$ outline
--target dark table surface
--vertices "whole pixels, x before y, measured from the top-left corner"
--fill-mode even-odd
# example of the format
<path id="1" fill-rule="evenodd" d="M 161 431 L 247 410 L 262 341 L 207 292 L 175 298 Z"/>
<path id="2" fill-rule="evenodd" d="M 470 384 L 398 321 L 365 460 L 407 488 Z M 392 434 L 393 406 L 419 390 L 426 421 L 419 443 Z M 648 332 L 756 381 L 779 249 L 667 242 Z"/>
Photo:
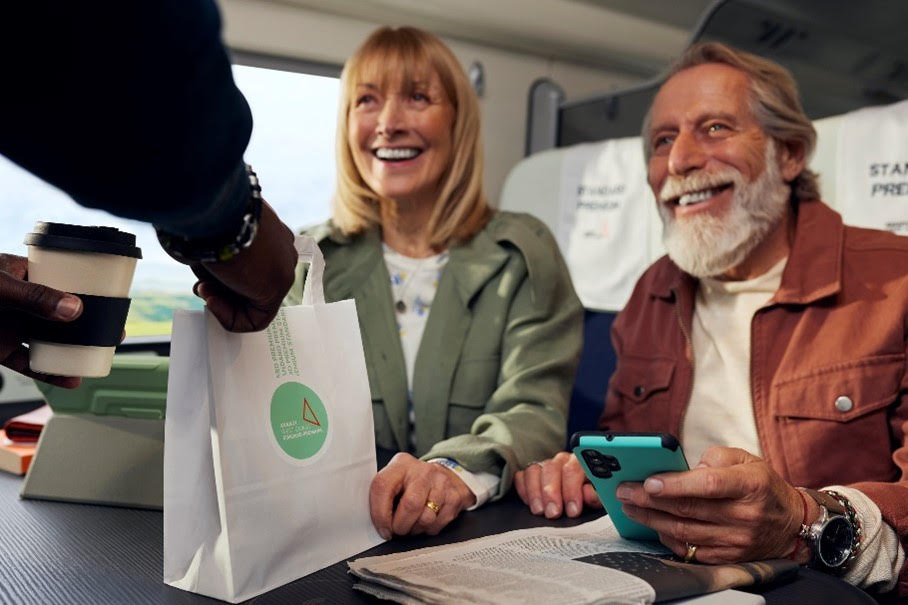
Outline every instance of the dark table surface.
<path id="1" fill-rule="evenodd" d="M 165 586 L 162 582 L 163 556 L 163 518 L 160 512 L 121 508 L 19 499 L 22 478 L 0 472 L 0 604 L 146 603 L 193 604 L 218 601 Z M 519 500 L 511 498 L 463 515 L 438 536 L 396 539 L 367 551 L 369 556 L 458 541 L 483 535 L 554 523 L 531 515 Z M 346 573 L 346 562 L 342 562 L 253 599 L 249 603 L 265 604 L 378 603 L 373 599 L 352 590 L 353 579 Z M 811 570 L 802 570 L 797 578 L 786 583 L 757 589 L 772 604 L 837 603 L 874 603 L 866 594 L 836 579 Z M 565 526 L 596 518 L 591 514 L 576 520 L 559 520 L 553 524 Z"/>

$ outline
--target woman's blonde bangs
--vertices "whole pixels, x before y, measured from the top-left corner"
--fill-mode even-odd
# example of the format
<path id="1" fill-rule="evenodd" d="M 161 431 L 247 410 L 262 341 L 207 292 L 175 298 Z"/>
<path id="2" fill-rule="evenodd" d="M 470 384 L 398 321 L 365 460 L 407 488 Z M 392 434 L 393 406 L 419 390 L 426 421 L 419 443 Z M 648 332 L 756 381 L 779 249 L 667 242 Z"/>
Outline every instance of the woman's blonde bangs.
<path id="1" fill-rule="evenodd" d="M 439 199 L 430 218 L 430 243 L 437 248 L 445 248 L 450 242 L 468 240 L 485 225 L 491 213 L 482 189 L 483 164 L 478 101 L 460 64 L 451 51 L 435 36 L 419 29 L 408 27 L 394 28 L 384 27 L 372 33 L 348 61 L 342 73 L 342 97 L 339 106 L 337 136 L 337 187 L 334 200 L 334 222 L 344 233 L 354 234 L 380 223 L 380 205 L 384 201 L 363 180 L 353 158 L 348 141 L 348 120 L 357 85 L 367 83 L 378 85 L 381 90 L 398 89 L 405 91 L 415 83 L 429 81 L 433 72 L 438 74 L 440 82 L 454 109 L 452 140 L 453 155 L 451 164 L 442 176 Z M 384 200 L 393 208 L 393 200 Z"/>

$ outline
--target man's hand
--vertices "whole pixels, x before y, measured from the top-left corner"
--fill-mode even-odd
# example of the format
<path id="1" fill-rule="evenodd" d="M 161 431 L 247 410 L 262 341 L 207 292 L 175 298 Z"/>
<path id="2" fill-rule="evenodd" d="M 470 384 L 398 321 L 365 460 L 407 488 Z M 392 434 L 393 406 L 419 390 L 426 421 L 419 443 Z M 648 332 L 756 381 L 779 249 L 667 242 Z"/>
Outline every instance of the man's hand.
<path id="1" fill-rule="evenodd" d="M 196 263 L 189 266 L 199 279 L 193 290 L 206 304 L 225 329 L 235 332 L 246 332 L 262 330 L 268 326 L 277 313 L 284 297 L 292 285 L 298 256 L 294 247 L 294 237 L 291 231 L 282 223 L 269 205 L 263 202 L 262 213 L 257 234 L 250 247 L 229 261 L 213 263 Z"/>
<path id="2" fill-rule="evenodd" d="M 699 465 L 690 471 L 652 475 L 643 483 L 621 483 L 615 495 L 624 503 L 623 510 L 631 518 L 657 531 L 661 541 L 680 557 L 686 555 L 688 543 L 697 546 L 695 560 L 705 563 L 726 563 L 785 557 L 792 554 L 804 514 L 804 502 L 796 489 L 786 482 L 760 458 L 738 448 L 712 447 L 704 453 Z M 820 511 L 808 497 L 808 519 L 814 519 Z"/>
<path id="3" fill-rule="evenodd" d="M 592 486 L 588 481 L 577 458 L 571 452 L 560 452 L 552 459 L 532 464 L 525 469 L 516 473 L 514 479 L 515 486 L 520 497 L 530 508 L 534 516 L 543 514 L 550 519 L 559 518 L 565 510 L 568 517 L 578 517 L 585 506 L 596 509 L 601 509 L 602 505 Z"/>
<path id="4" fill-rule="evenodd" d="M 422 534 L 436 535 L 462 511 L 475 503 L 476 497 L 454 471 L 440 464 L 424 462 L 406 453 L 397 453 L 387 466 L 377 473 L 370 486 L 370 510 L 373 523 L 379 534 L 387 540 L 393 535 Z M 439 506 L 437 512 L 426 505 L 430 500 Z"/>
<path id="5" fill-rule="evenodd" d="M 82 378 L 53 376 L 33 372 L 29 369 L 28 349 L 22 344 L 29 339 L 26 329 L 28 315 L 63 322 L 75 320 L 82 312 L 82 302 L 78 297 L 61 291 L 25 281 L 27 277 L 27 258 L 8 254 L 0 254 L 0 363 L 15 371 L 35 379 L 66 388 L 78 387 Z"/>

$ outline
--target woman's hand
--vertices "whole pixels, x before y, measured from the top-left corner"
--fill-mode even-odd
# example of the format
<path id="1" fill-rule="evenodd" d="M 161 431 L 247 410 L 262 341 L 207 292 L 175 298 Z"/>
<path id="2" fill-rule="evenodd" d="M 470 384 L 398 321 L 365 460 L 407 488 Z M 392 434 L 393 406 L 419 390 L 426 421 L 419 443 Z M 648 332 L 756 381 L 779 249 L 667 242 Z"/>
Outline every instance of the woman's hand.
<path id="1" fill-rule="evenodd" d="M 387 540 L 394 535 L 423 534 L 436 535 L 462 511 L 475 503 L 476 497 L 455 472 L 440 464 L 424 462 L 406 453 L 397 453 L 387 466 L 378 472 L 370 485 L 370 510 L 373 523 L 379 534 Z M 430 506 L 430 502 L 438 506 L 436 511 Z"/>
<path id="2" fill-rule="evenodd" d="M 578 517 L 585 506 L 596 509 L 601 509 L 602 505 L 594 489 L 587 479 L 577 458 L 571 452 L 560 452 L 554 458 L 541 462 L 533 463 L 523 470 L 516 473 L 514 479 L 515 486 L 520 497 L 530 508 L 534 516 L 543 514 L 550 519 L 559 518 L 565 510 L 568 517 Z"/>
<path id="3" fill-rule="evenodd" d="M 657 474 L 650 477 L 643 483 L 622 483 L 615 494 L 624 503 L 623 510 L 631 518 L 657 531 L 661 541 L 680 557 L 688 553 L 688 545 L 696 545 L 695 560 L 705 563 L 728 563 L 790 556 L 794 550 L 801 523 L 805 516 L 804 506 L 808 507 L 807 518 L 813 520 L 820 512 L 811 498 L 804 500 L 797 490 L 786 482 L 762 459 L 738 448 L 712 447 L 706 451 L 697 468 L 686 472 Z"/>

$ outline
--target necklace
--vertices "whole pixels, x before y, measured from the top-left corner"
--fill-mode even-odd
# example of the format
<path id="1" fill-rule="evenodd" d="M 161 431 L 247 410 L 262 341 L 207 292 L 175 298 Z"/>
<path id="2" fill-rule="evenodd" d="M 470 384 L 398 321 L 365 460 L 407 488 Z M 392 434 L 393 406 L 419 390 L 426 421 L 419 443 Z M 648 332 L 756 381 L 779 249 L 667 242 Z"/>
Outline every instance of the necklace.
<path id="1" fill-rule="evenodd" d="M 402 314 L 407 311 L 407 306 L 404 299 L 410 287 L 415 281 L 416 276 L 420 273 L 426 261 L 437 257 L 428 257 L 419 260 L 409 271 L 404 282 L 397 293 L 397 300 L 395 304 L 395 308 L 398 313 Z"/>
<path id="2" fill-rule="evenodd" d="M 392 293 L 395 300 L 394 306 L 397 313 L 405 314 L 408 310 L 407 296 L 413 293 L 414 285 L 420 281 L 420 275 L 424 273 L 428 263 L 437 263 L 445 257 L 446 253 L 418 259 L 404 256 L 386 246 L 385 251 L 385 259 L 391 278 Z M 417 295 L 417 304 L 421 297 Z M 415 290 L 421 290 L 417 286 Z"/>

